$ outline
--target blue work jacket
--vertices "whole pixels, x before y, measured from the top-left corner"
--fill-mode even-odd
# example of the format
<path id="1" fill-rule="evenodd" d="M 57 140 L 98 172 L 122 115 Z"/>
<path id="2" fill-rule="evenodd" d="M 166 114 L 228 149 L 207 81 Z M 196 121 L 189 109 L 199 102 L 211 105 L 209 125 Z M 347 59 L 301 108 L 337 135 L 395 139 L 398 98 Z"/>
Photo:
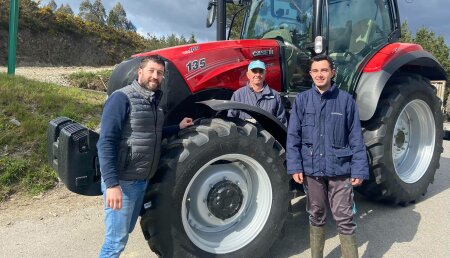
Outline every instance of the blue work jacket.
<path id="1" fill-rule="evenodd" d="M 334 83 L 331 88 L 321 94 L 314 85 L 311 89 L 300 93 L 296 96 L 291 112 L 288 128 L 287 143 L 287 173 L 292 174 L 301 172 L 309 176 L 325 176 L 329 177 L 348 176 L 352 178 L 369 179 L 369 173 L 366 149 L 363 138 L 357 105 L 352 96 L 346 92 L 338 89 Z"/>
<path id="2" fill-rule="evenodd" d="M 247 82 L 247 85 L 236 90 L 232 95 L 231 100 L 239 102 L 258 107 L 268 112 L 277 117 L 280 122 L 286 126 L 287 126 L 287 120 L 285 115 L 285 111 L 280 94 L 276 90 L 272 89 L 265 83 L 262 91 L 257 93 L 253 91 L 253 90 Z M 228 116 L 233 117 L 238 117 L 245 120 L 253 117 L 244 112 L 239 110 L 231 110 L 228 112 Z"/>

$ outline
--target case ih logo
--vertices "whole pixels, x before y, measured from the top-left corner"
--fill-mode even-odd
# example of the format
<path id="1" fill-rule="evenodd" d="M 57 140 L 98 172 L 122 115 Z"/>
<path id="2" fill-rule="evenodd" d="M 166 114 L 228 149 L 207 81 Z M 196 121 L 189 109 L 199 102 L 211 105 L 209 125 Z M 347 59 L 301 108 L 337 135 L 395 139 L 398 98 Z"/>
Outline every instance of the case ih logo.
<path id="1" fill-rule="evenodd" d="M 195 51 L 199 50 L 200 48 L 200 46 L 194 46 L 192 47 L 191 47 L 187 50 L 183 51 L 182 54 L 189 54 L 194 52 Z"/>
<path id="2" fill-rule="evenodd" d="M 273 49 L 270 49 L 266 50 L 253 51 L 253 53 L 252 53 L 254 57 L 259 56 L 265 56 L 274 55 L 274 53 Z"/>

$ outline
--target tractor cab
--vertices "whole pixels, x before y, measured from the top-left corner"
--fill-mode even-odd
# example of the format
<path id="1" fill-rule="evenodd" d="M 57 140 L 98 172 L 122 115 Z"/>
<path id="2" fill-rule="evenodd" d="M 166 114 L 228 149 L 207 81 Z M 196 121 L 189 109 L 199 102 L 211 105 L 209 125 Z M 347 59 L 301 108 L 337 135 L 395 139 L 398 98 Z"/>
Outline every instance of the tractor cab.
<path id="1" fill-rule="evenodd" d="M 335 61 L 337 73 L 335 80 L 339 87 L 350 92 L 354 91 L 354 81 L 361 72 L 364 63 L 383 46 L 398 39 L 400 35 L 400 25 L 397 10 L 396 1 L 386 0 L 250 0 L 225 2 L 237 4 L 244 6 L 244 18 L 242 24 L 231 24 L 229 28 L 230 33 L 234 26 L 241 26 L 241 39 L 277 39 L 282 49 L 281 54 L 283 74 L 283 83 L 284 91 L 295 94 L 311 87 L 311 79 L 309 75 L 308 59 L 313 55 L 326 53 L 331 56 Z"/>

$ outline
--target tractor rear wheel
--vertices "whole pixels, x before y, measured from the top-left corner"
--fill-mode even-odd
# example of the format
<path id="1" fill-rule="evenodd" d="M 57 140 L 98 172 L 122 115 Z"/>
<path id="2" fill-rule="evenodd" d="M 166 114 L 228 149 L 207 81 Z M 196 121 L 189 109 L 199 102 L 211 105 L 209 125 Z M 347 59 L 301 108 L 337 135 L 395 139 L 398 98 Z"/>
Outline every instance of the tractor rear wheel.
<path id="1" fill-rule="evenodd" d="M 364 136 L 369 155 L 369 160 L 371 167 L 371 179 L 358 190 L 369 198 L 396 204 L 406 204 L 415 200 L 426 193 L 427 188 L 433 181 L 435 173 L 439 166 L 440 155 L 443 150 L 442 146 L 443 118 L 440 108 L 440 101 L 435 94 L 429 81 L 419 75 L 405 75 L 393 79 L 383 93 L 375 115 L 369 122 L 363 124 L 364 130 Z"/>
<path id="2" fill-rule="evenodd" d="M 178 138 L 171 139 L 164 146 L 159 170 L 153 179 L 145 198 L 145 210 L 141 220 L 142 229 L 151 249 L 156 253 L 164 257 L 259 257 L 265 255 L 279 234 L 288 214 L 289 194 L 289 180 L 284 167 L 285 154 L 283 147 L 266 131 L 242 120 L 205 119 L 179 133 Z"/>

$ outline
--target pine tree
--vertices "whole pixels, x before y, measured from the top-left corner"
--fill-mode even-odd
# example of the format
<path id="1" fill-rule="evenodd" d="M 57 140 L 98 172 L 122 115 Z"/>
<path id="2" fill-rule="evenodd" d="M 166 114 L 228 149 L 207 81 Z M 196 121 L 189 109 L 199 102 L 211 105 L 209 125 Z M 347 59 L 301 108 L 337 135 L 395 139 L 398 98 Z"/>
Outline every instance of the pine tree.
<path id="1" fill-rule="evenodd" d="M 401 25 L 401 36 L 400 41 L 403 42 L 408 43 L 412 43 L 414 42 L 413 37 L 408 25 L 407 21 L 404 21 Z"/>
<path id="2" fill-rule="evenodd" d="M 56 2 L 53 0 L 52 0 L 45 6 L 48 7 L 54 12 L 56 11 L 58 7 L 57 6 Z"/>
<path id="3" fill-rule="evenodd" d="M 125 10 L 124 10 L 123 6 L 119 3 L 117 3 L 110 11 L 108 15 L 107 21 L 107 25 L 114 28 L 123 30 L 128 31 L 136 31 L 136 28 L 132 22 L 127 19 Z"/>
<path id="4" fill-rule="evenodd" d="M 95 2 L 91 4 L 89 0 L 85 0 L 80 4 L 79 11 L 79 17 L 86 21 L 96 23 L 100 25 L 104 25 L 106 21 L 106 12 L 104 7 L 100 0 L 95 0 Z"/>
<path id="5" fill-rule="evenodd" d="M 136 32 L 136 28 L 135 25 L 130 21 L 128 19 L 125 25 L 125 30 L 127 31 L 131 31 Z"/>
<path id="6" fill-rule="evenodd" d="M 92 13 L 93 13 L 95 18 L 94 22 L 101 25 L 105 25 L 106 19 L 106 12 L 101 0 L 95 0 L 95 1 L 92 5 Z"/>
<path id="7" fill-rule="evenodd" d="M 74 15 L 74 13 L 69 4 L 64 5 L 63 3 L 56 11 L 58 13 L 63 13 L 67 15 Z"/>
<path id="8" fill-rule="evenodd" d="M 192 44 L 197 43 L 197 42 L 193 33 L 192 33 L 188 41 L 188 44 Z"/>
<path id="9" fill-rule="evenodd" d="M 89 0 L 86 0 L 82 1 L 79 7 L 79 12 L 78 16 L 82 19 L 86 21 L 90 21 L 94 20 L 92 16 L 93 16 L 92 11 L 92 5 Z"/>

